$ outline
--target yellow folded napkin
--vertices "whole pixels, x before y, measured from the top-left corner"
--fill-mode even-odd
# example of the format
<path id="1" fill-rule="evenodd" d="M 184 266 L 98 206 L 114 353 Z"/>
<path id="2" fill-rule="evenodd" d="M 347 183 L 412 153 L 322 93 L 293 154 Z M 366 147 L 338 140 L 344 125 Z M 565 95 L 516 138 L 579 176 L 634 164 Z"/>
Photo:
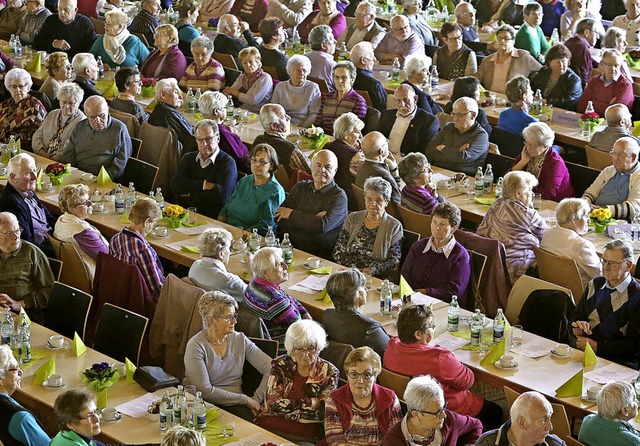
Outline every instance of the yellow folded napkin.
<path id="1" fill-rule="evenodd" d="M 295 263 L 295 257 L 292 257 L 292 261 L 290 265 L 288 267 L 288 271 L 290 274 L 293 270 Z"/>
<path id="2" fill-rule="evenodd" d="M 181 251 L 184 252 L 188 253 L 199 254 L 200 252 L 198 247 L 196 246 L 181 246 Z"/>
<path id="3" fill-rule="evenodd" d="M 72 350 L 76 357 L 78 357 L 85 353 L 87 350 L 87 348 L 82 340 L 77 333 L 78 332 L 74 332 L 74 338 L 72 344 Z"/>
<path id="4" fill-rule="evenodd" d="M 41 167 L 38 172 L 36 182 L 36 188 L 37 190 L 41 190 L 42 186 L 42 181 L 44 173 L 43 169 Z"/>
<path id="5" fill-rule="evenodd" d="M 119 223 L 124 224 L 129 224 L 131 223 L 128 217 L 128 214 L 126 213 L 122 215 L 119 220 Z"/>
<path id="6" fill-rule="evenodd" d="M 584 351 L 583 362 L 584 367 L 587 367 L 595 364 L 599 361 L 595 353 L 589 343 L 587 343 Z"/>
<path id="7" fill-rule="evenodd" d="M 400 298 L 402 299 L 407 296 L 411 297 L 410 296 L 414 294 L 414 290 L 412 288 L 405 279 L 401 274 L 399 288 L 400 294 Z"/>
<path id="8" fill-rule="evenodd" d="M 640 121 L 634 121 L 633 126 L 634 127 L 632 133 L 633 136 L 636 137 L 640 137 Z"/>
<path id="9" fill-rule="evenodd" d="M 332 272 L 332 266 L 323 266 L 325 267 L 321 267 L 309 270 L 310 273 L 315 274 L 324 275 L 333 273 Z"/>
<path id="10" fill-rule="evenodd" d="M 37 52 L 35 56 L 33 57 L 31 62 L 28 65 L 26 69 L 27 71 L 31 71 L 36 73 L 40 73 L 42 69 L 41 66 L 41 53 Z"/>
<path id="11" fill-rule="evenodd" d="M 323 303 L 328 304 L 332 303 L 332 301 L 326 290 L 326 288 L 324 288 L 318 295 L 315 299 L 316 300 L 320 301 L 320 299 Z"/>
<path id="12" fill-rule="evenodd" d="M 115 81 L 109 84 L 103 93 L 102 96 L 106 98 L 111 98 L 117 96 L 118 92 L 117 85 L 116 87 Z"/>
<path id="13" fill-rule="evenodd" d="M 151 101 L 147 107 L 145 107 L 145 111 L 150 112 L 148 113 L 152 112 L 157 104 L 156 100 L 155 99 Z"/>
<path id="14" fill-rule="evenodd" d="M 249 271 L 245 271 L 241 273 L 241 278 L 242 278 L 247 281 L 250 281 L 251 279 L 251 275 Z"/>
<path id="15" fill-rule="evenodd" d="M 18 148 L 18 153 L 21 153 L 21 141 L 19 137 L 16 142 L 17 150 Z"/>
<path id="16" fill-rule="evenodd" d="M 505 353 L 506 347 L 505 339 L 503 336 L 502 340 L 489 351 L 484 358 L 480 361 L 480 365 L 485 366 L 493 364 L 501 358 Z"/>
<path id="17" fill-rule="evenodd" d="M 52 355 L 49 360 L 48 360 L 34 372 L 32 383 L 32 385 L 37 386 L 42 384 L 47 379 L 49 375 L 56 373 L 56 360 L 55 355 Z"/>
<path id="18" fill-rule="evenodd" d="M 130 384 L 135 383 L 133 376 L 136 370 L 136 366 L 127 358 L 125 356 L 126 372 L 126 382 Z"/>
<path id="19" fill-rule="evenodd" d="M 197 112 L 194 114 L 194 118 L 195 122 L 198 122 L 204 119 L 203 113 Z"/>
<path id="20" fill-rule="evenodd" d="M 97 184 L 100 186 L 108 186 L 113 184 L 113 182 L 110 176 L 104 166 L 101 166 L 99 173 L 97 177 Z"/>
<path id="21" fill-rule="evenodd" d="M 31 321 L 24 308 L 25 307 L 21 307 L 20 312 L 21 319 L 22 318 L 24 318 L 26 322 L 29 326 L 31 325 Z"/>
<path id="22" fill-rule="evenodd" d="M 475 199 L 474 197 L 474 202 L 484 205 L 490 205 L 497 199 L 494 197 L 476 197 Z"/>
<path id="23" fill-rule="evenodd" d="M 583 371 L 582 369 L 556 390 L 556 397 L 574 397 L 582 395 L 583 377 Z"/>

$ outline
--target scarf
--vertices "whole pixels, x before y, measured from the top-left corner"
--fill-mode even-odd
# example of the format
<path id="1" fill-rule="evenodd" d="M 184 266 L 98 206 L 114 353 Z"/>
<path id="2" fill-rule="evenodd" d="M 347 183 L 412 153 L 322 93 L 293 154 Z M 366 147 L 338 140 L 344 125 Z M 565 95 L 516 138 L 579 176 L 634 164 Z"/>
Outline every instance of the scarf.
<path id="1" fill-rule="evenodd" d="M 250 74 L 246 73 L 242 74 L 242 81 L 239 90 L 242 93 L 246 93 L 252 86 L 264 73 L 263 69 L 261 68 Z"/>
<path id="2" fill-rule="evenodd" d="M 118 65 L 122 64 L 126 58 L 126 51 L 123 45 L 126 40 L 130 37 L 130 32 L 125 27 L 121 33 L 114 37 L 104 34 L 103 45 L 106 52 L 113 62 Z"/>
<path id="3" fill-rule="evenodd" d="M 542 166 L 550 149 L 549 147 L 544 153 L 539 156 L 532 159 L 527 163 L 525 170 L 533 175 L 538 179 L 541 172 Z"/>
<path id="4" fill-rule="evenodd" d="M 59 149 L 61 142 L 62 135 L 65 129 L 72 120 L 78 115 L 78 111 L 70 116 L 62 123 L 63 115 L 61 111 L 57 118 L 57 130 L 54 136 L 50 140 L 47 146 L 47 153 L 54 153 Z"/>
<path id="5" fill-rule="evenodd" d="M 327 16 L 324 15 L 320 12 L 313 18 L 312 23 L 314 26 L 321 25 L 325 25 L 330 26 L 331 21 L 340 13 L 337 9 Z"/>

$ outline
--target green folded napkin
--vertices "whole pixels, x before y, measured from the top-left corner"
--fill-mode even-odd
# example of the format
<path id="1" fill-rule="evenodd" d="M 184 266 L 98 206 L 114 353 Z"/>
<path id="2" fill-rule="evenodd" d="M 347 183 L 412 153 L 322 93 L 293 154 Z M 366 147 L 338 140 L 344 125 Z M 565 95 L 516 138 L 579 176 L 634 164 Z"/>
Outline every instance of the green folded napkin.
<path id="1" fill-rule="evenodd" d="M 49 375 L 56 373 L 56 358 L 53 354 L 49 360 L 48 360 L 34 372 L 32 383 L 33 386 L 38 386 L 42 384 L 47 379 Z"/>
<path id="2" fill-rule="evenodd" d="M 318 295 L 314 300 L 322 301 L 323 303 L 328 304 L 332 303 L 332 301 L 330 297 L 327 292 L 326 288 L 324 288 Z"/>
<path id="3" fill-rule="evenodd" d="M 187 227 L 195 227 L 205 225 L 208 223 L 205 221 L 199 221 L 194 224 L 190 224 L 187 220 L 185 220 L 182 222 L 182 226 Z"/>
<path id="4" fill-rule="evenodd" d="M 587 343 L 584 351 L 583 362 L 584 367 L 587 367 L 595 364 L 599 361 L 595 353 L 589 343 Z"/>
<path id="5" fill-rule="evenodd" d="M 40 52 L 37 52 L 32 59 L 32 61 L 27 65 L 26 70 L 31 72 L 40 73 L 42 70 L 42 60 L 41 62 L 42 57 Z"/>
<path id="6" fill-rule="evenodd" d="M 127 358 L 125 356 L 126 374 L 126 380 L 128 384 L 132 384 L 135 383 L 133 376 L 136 370 L 136 366 Z"/>
<path id="7" fill-rule="evenodd" d="M 400 298 L 402 299 L 406 296 L 410 296 L 414 294 L 414 290 L 412 288 L 405 279 L 401 274 L 399 288 L 400 294 Z"/>
<path id="8" fill-rule="evenodd" d="M 233 442 L 239 441 L 238 436 L 222 437 L 222 421 L 220 420 L 218 412 L 216 408 L 207 410 L 207 427 L 203 433 L 204 437 L 205 437 L 207 446 L 218 446 Z"/>
<path id="9" fill-rule="evenodd" d="M 490 350 L 486 355 L 480 362 L 480 365 L 485 366 L 493 364 L 500 359 L 500 357 L 504 355 L 506 350 L 505 339 L 504 336 L 501 341 Z"/>
<path id="10" fill-rule="evenodd" d="M 556 397 L 573 397 L 582 396 L 583 378 L 583 371 L 582 369 L 556 390 Z"/>
<path id="11" fill-rule="evenodd" d="M 181 252 L 191 253 L 195 254 L 199 254 L 200 252 L 199 248 L 196 246 L 181 246 Z"/>
<path id="12" fill-rule="evenodd" d="M 293 270 L 295 263 L 295 257 L 292 257 L 292 261 L 290 265 L 288 267 L 288 271 L 290 274 Z"/>
<path id="13" fill-rule="evenodd" d="M 85 353 L 87 350 L 87 348 L 84 343 L 76 332 L 74 334 L 74 338 L 72 344 L 72 350 L 76 357 L 78 357 Z"/>
<path id="14" fill-rule="evenodd" d="M 0 180 L 8 180 L 8 174 L 4 174 L 6 175 L 0 175 Z"/>
<path id="15" fill-rule="evenodd" d="M 119 223 L 124 224 L 130 224 L 131 222 L 128 217 L 128 214 L 126 213 L 122 215 L 119 220 Z"/>
<path id="16" fill-rule="evenodd" d="M 313 274 L 317 274 L 321 275 L 330 274 L 332 273 L 332 266 L 324 266 L 326 267 L 322 267 L 313 269 L 312 268 L 309 272 Z"/>
<path id="17" fill-rule="evenodd" d="M 497 199 L 494 197 L 476 197 L 475 199 L 474 197 L 474 202 L 484 205 L 491 205 Z"/>
<path id="18" fill-rule="evenodd" d="M 107 171 L 104 166 L 101 166 L 99 173 L 97 177 L 97 184 L 101 186 L 107 186 L 113 184 L 113 182 L 108 172 Z"/>
<path id="19" fill-rule="evenodd" d="M 149 113 L 153 111 L 155 108 L 157 104 L 157 102 L 154 98 L 146 108 L 145 106 L 145 111 L 149 112 Z"/>

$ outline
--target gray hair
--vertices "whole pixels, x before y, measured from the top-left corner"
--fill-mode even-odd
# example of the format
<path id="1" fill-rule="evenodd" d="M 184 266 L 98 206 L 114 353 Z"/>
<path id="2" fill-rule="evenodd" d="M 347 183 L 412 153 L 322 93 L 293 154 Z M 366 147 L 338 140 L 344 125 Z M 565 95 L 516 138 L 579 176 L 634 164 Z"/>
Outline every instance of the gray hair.
<path id="1" fill-rule="evenodd" d="M 327 343 L 327 336 L 323 327 L 317 322 L 310 319 L 301 319 L 291 324 L 287 330 L 285 336 L 285 348 L 288 354 L 292 356 L 294 348 L 303 348 L 303 347 L 315 345 L 318 353 L 326 347 Z"/>
<path id="2" fill-rule="evenodd" d="M 388 202 L 391 198 L 392 188 L 388 181 L 380 177 L 370 177 L 365 181 L 364 185 L 364 189 L 365 193 L 370 192 L 383 196 Z"/>
<path id="3" fill-rule="evenodd" d="M 525 5 L 523 9 L 523 13 L 524 15 L 528 15 L 535 11 L 539 11 L 542 10 L 542 6 L 538 3 L 534 2 L 530 2 Z"/>
<path id="4" fill-rule="evenodd" d="M 264 276 L 278 266 L 280 262 L 284 262 L 281 249 L 272 247 L 264 247 L 259 249 L 250 261 L 251 270 L 256 277 L 264 278 Z"/>
<path id="5" fill-rule="evenodd" d="M 210 257 L 217 258 L 220 253 L 226 248 L 229 248 L 233 239 L 232 235 L 227 229 L 215 227 L 205 229 L 203 233 L 200 236 L 198 242 L 200 252 L 203 257 Z"/>
<path id="6" fill-rule="evenodd" d="M 620 126 L 622 120 L 626 118 L 630 121 L 632 121 L 632 116 L 628 108 L 625 104 L 617 103 L 607 107 L 604 116 L 608 126 Z"/>
<path id="7" fill-rule="evenodd" d="M 33 163 L 34 166 L 36 166 L 35 160 L 31 154 L 22 152 L 10 159 L 7 165 L 7 173 L 10 177 L 13 175 L 18 175 L 25 164 L 29 163 Z"/>
<path id="8" fill-rule="evenodd" d="M 607 57 L 614 57 L 621 61 L 625 58 L 623 57 L 622 53 L 617 49 L 613 48 L 608 48 L 603 51 L 601 60 L 604 60 L 606 56 Z"/>
<path id="9" fill-rule="evenodd" d="M 205 36 L 200 36 L 191 41 L 190 47 L 191 51 L 197 48 L 204 48 L 207 50 L 208 54 L 212 54 L 214 50 L 214 43 L 209 37 Z"/>
<path id="10" fill-rule="evenodd" d="M 218 33 L 226 34 L 224 29 L 229 27 L 228 22 L 236 17 L 230 14 L 225 14 L 220 17 L 218 24 L 218 28 L 217 29 Z"/>
<path id="11" fill-rule="evenodd" d="M 329 39 L 329 35 L 333 36 L 333 31 L 329 26 L 325 25 L 318 25 L 313 28 L 309 33 L 308 40 L 312 50 L 321 51 L 322 49 L 322 44 L 327 42 Z"/>
<path id="12" fill-rule="evenodd" d="M 158 102 L 162 100 L 162 94 L 166 93 L 175 88 L 179 88 L 178 81 L 174 78 L 165 78 L 160 80 L 156 83 L 155 90 L 154 99 Z"/>
<path id="13" fill-rule="evenodd" d="M 281 104 L 269 103 L 262 106 L 260 110 L 259 117 L 260 122 L 264 130 L 269 130 L 272 123 L 278 123 L 280 119 L 276 114 L 279 111 L 284 109 Z"/>
<path id="14" fill-rule="evenodd" d="M 10 212 L 4 211 L 5 212 L 0 212 L 0 225 L 4 225 L 6 224 L 10 226 L 15 226 L 10 224 L 14 223 L 16 227 L 20 225 L 17 218 L 14 214 Z"/>
<path id="15" fill-rule="evenodd" d="M 507 24 L 500 26 L 496 31 L 496 36 L 498 36 L 500 32 L 507 32 L 509 33 L 512 40 L 515 39 L 516 31 L 511 25 L 505 25 Z"/>
<path id="16" fill-rule="evenodd" d="M 286 70 L 289 75 L 296 66 L 302 66 L 308 70 L 306 71 L 311 71 L 311 62 L 309 58 L 303 55 L 296 55 L 291 56 L 288 61 L 286 66 Z"/>
<path id="17" fill-rule="evenodd" d="M 4 79 L 4 83 L 5 87 L 9 90 L 10 83 L 15 80 L 17 80 L 22 83 L 27 84 L 30 89 L 33 84 L 32 78 L 28 71 L 20 68 L 13 68 L 7 72 Z"/>
<path id="18" fill-rule="evenodd" d="M 382 368 L 382 362 L 380 356 L 370 346 L 362 346 L 351 351 L 344 360 L 344 368 L 345 373 L 348 373 L 348 368 L 355 367 L 360 363 L 365 363 L 371 366 L 373 374 L 377 377 L 380 373 Z"/>
<path id="19" fill-rule="evenodd" d="M 635 390 L 630 383 L 622 381 L 614 381 L 608 383 L 601 388 L 596 397 L 598 415 L 606 420 L 617 420 L 621 412 L 627 408 L 633 408 L 633 404 L 637 404 Z"/>
<path id="20" fill-rule="evenodd" d="M 355 44 L 351 50 L 350 59 L 354 64 L 359 64 L 361 58 L 368 55 L 373 56 L 374 54 L 374 50 L 373 46 L 370 42 L 366 41 L 362 41 Z"/>
<path id="21" fill-rule="evenodd" d="M 115 19 L 118 24 L 127 26 L 128 16 L 121 10 L 116 8 L 109 11 L 105 14 L 105 20 L 111 18 Z"/>
<path id="22" fill-rule="evenodd" d="M 556 208 L 556 220 L 559 226 L 563 226 L 590 213 L 590 207 L 587 201 L 581 198 L 566 198 L 561 200 Z"/>
<path id="23" fill-rule="evenodd" d="M 219 291 L 209 291 L 202 294 L 197 303 L 198 307 L 198 310 L 202 318 L 204 328 L 208 328 L 210 319 L 222 315 L 225 309 L 230 308 L 238 309 L 238 304 L 234 298 L 225 292 Z"/>
<path id="24" fill-rule="evenodd" d="M 80 86 L 76 83 L 67 83 L 60 86 L 56 96 L 58 100 L 62 100 L 63 96 L 64 97 L 72 98 L 78 102 L 81 102 L 84 96 L 84 92 Z"/>
<path id="25" fill-rule="evenodd" d="M 332 75 L 334 75 L 337 69 L 340 68 L 345 68 L 348 70 L 352 83 L 356 79 L 357 71 L 356 67 L 355 66 L 351 61 L 344 60 L 339 62 L 338 62 L 333 66 L 332 71 Z"/>
<path id="26" fill-rule="evenodd" d="M 356 309 L 356 297 L 358 290 L 364 286 L 366 282 L 366 276 L 356 268 L 351 268 L 331 274 L 326 284 L 326 292 L 330 296 L 335 308 L 343 311 Z"/>
<path id="27" fill-rule="evenodd" d="M 376 11 L 376 6 L 372 3 L 366 0 L 360 1 L 356 8 L 364 5 L 367 9 L 367 14 L 374 15 L 375 15 Z"/>
<path id="28" fill-rule="evenodd" d="M 424 70 L 429 68 L 432 64 L 432 60 L 429 56 L 417 54 L 412 54 L 405 58 L 404 66 L 404 70 L 408 78 Z"/>
<path id="29" fill-rule="evenodd" d="M 209 127 L 212 129 L 214 136 L 219 136 L 219 131 L 218 124 L 214 121 L 210 119 L 205 119 L 198 121 L 194 126 L 194 134 L 202 127 Z"/>
<path id="30" fill-rule="evenodd" d="M 96 62 L 95 56 L 91 53 L 77 53 L 73 58 L 71 63 L 76 74 L 84 73 L 85 69 L 91 64 Z"/>
<path id="31" fill-rule="evenodd" d="M 640 152 L 640 147 L 636 139 L 633 137 L 624 136 L 626 137 L 621 137 L 617 139 L 613 146 L 614 148 L 618 145 L 622 145 L 626 148 L 630 149 L 637 158 Z"/>
<path id="32" fill-rule="evenodd" d="M 514 77 L 507 82 L 505 86 L 505 93 L 507 98 L 510 102 L 515 103 L 521 101 L 527 92 L 530 87 L 530 83 L 529 79 L 524 76 L 520 75 Z"/>
<path id="33" fill-rule="evenodd" d="M 611 26 L 607 30 L 604 38 L 603 47 L 606 48 L 616 48 L 617 42 L 616 43 L 617 38 L 623 36 L 626 38 L 626 31 L 618 27 Z"/>
<path id="34" fill-rule="evenodd" d="M 437 400 L 442 401 L 444 400 L 444 395 L 442 387 L 436 379 L 429 375 L 424 375 L 415 377 L 409 381 L 405 390 L 403 398 L 407 406 L 407 413 L 411 416 L 412 411 L 420 411 L 425 409 L 431 401 Z"/>
<path id="35" fill-rule="evenodd" d="M 584 34 L 584 30 L 594 31 L 596 24 L 596 20 L 595 20 L 591 18 L 583 18 L 577 24 L 575 33 L 578 34 Z"/>
<path id="36" fill-rule="evenodd" d="M 429 169 L 431 167 L 427 158 L 424 154 L 417 152 L 410 153 L 398 163 L 399 174 L 404 182 L 408 185 L 413 185 L 415 179 L 422 173 L 425 168 Z"/>
<path id="37" fill-rule="evenodd" d="M 435 208 L 432 212 L 432 217 L 439 217 L 447 220 L 451 226 L 456 228 L 460 227 L 461 221 L 462 221 L 460 209 L 456 205 L 449 201 L 445 201 L 437 204 Z"/>
<path id="38" fill-rule="evenodd" d="M 15 360 L 12 350 L 9 345 L 3 344 L 5 345 L 0 345 L 0 379 L 4 379 L 6 377 L 13 358 Z"/>
<path id="39" fill-rule="evenodd" d="M 136 200 L 129 213 L 129 220 L 135 224 L 140 224 L 149 219 L 154 222 L 156 222 L 162 218 L 162 211 L 156 200 L 146 197 L 141 197 Z"/>
<path id="40" fill-rule="evenodd" d="M 207 444 L 206 440 L 203 434 L 199 432 L 180 425 L 176 425 L 169 429 L 163 436 L 160 446 L 206 446 Z"/>
<path id="41" fill-rule="evenodd" d="M 365 125 L 363 121 L 358 118 L 358 116 L 351 112 L 348 112 L 343 114 L 336 119 L 333 124 L 333 128 L 334 138 L 337 140 L 343 140 L 345 136 L 355 130 L 362 131 Z"/>
<path id="42" fill-rule="evenodd" d="M 513 171 L 508 173 L 504 176 L 503 189 L 503 197 L 512 199 L 516 197 L 516 193 L 524 190 L 527 188 L 533 188 L 538 185 L 538 181 L 535 176 L 528 172 L 522 171 Z"/>
<path id="43" fill-rule="evenodd" d="M 212 116 L 215 110 L 221 110 L 225 109 L 228 103 L 228 98 L 222 93 L 218 91 L 205 91 L 200 98 L 198 102 L 199 109 L 203 116 Z"/>
<path id="44" fill-rule="evenodd" d="M 633 261 L 633 247 L 627 242 L 621 239 L 614 239 L 606 244 L 603 248 L 603 252 L 607 250 L 620 250 L 622 253 L 625 260 L 629 261 Z"/>
<path id="45" fill-rule="evenodd" d="M 459 98 L 453 103 L 453 107 L 455 108 L 458 104 L 464 104 L 467 110 L 468 111 L 474 113 L 477 118 L 478 112 L 478 105 L 477 101 L 469 97 L 464 96 Z"/>
<path id="46" fill-rule="evenodd" d="M 548 148 L 552 146 L 555 136 L 554 132 L 549 125 L 543 122 L 535 122 L 530 124 L 522 131 L 522 135 L 525 141 L 530 144 L 535 144 L 542 145 Z"/>
<path id="47" fill-rule="evenodd" d="M 513 403 L 510 409 L 510 417 L 513 423 L 515 423 L 518 417 L 522 417 L 530 422 L 530 413 L 536 403 L 542 405 L 550 413 L 554 412 L 552 406 L 541 393 L 534 391 L 530 391 L 521 394 Z"/>
<path id="48" fill-rule="evenodd" d="M 69 390 L 57 396 L 54 402 L 54 415 L 58 423 L 58 426 L 61 431 L 67 431 L 71 430 L 69 424 L 80 423 L 80 412 L 91 403 L 96 403 L 96 397 L 94 393 L 90 391 L 85 387 Z"/>

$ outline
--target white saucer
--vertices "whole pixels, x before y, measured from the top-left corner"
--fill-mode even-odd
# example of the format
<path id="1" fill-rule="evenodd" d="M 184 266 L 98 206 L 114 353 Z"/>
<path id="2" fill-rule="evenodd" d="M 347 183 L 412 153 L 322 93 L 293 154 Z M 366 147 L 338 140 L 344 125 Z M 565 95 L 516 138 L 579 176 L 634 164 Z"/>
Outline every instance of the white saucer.
<path id="1" fill-rule="evenodd" d="M 63 350 L 69 347 L 69 342 L 65 341 L 61 347 L 55 347 L 50 344 L 48 340 L 47 343 L 45 345 L 47 349 L 52 350 Z"/>
<path id="2" fill-rule="evenodd" d="M 107 424 L 116 423 L 122 420 L 122 415 L 120 412 L 116 412 L 114 420 L 106 420 L 102 414 L 102 412 L 100 412 L 101 423 Z"/>
<path id="3" fill-rule="evenodd" d="M 155 233 L 151 232 L 151 235 L 155 238 L 161 239 L 166 238 L 168 238 L 170 235 L 168 232 L 167 235 L 161 236 L 156 235 Z"/>
<path id="4" fill-rule="evenodd" d="M 399 286 L 394 284 L 392 284 L 392 294 L 395 294 L 399 292 Z M 381 287 L 379 287 L 375 289 L 378 291 L 381 291 Z"/>
<path id="5" fill-rule="evenodd" d="M 572 357 L 574 352 L 572 348 L 570 347 L 568 351 L 567 355 L 561 355 L 557 354 L 555 350 L 551 350 L 551 356 L 557 359 L 568 359 Z"/>
<path id="6" fill-rule="evenodd" d="M 91 184 L 97 181 L 97 177 L 95 176 L 90 180 L 88 181 L 83 179 L 81 176 L 80 181 L 85 184 Z"/>
<path id="7" fill-rule="evenodd" d="M 319 266 L 315 267 L 310 266 L 306 261 L 303 265 L 306 269 L 310 270 L 324 267 L 325 265 L 325 264 L 321 262 Z"/>
<path id="8" fill-rule="evenodd" d="M 517 369 L 519 365 L 518 363 L 514 361 L 513 365 L 510 367 L 505 367 L 500 364 L 500 359 L 493 364 L 498 368 L 504 370 L 515 370 Z"/>
<path id="9" fill-rule="evenodd" d="M 595 397 L 594 399 L 590 399 L 586 393 L 581 396 L 581 400 L 588 402 L 594 402 L 596 401 Z"/>
<path id="10" fill-rule="evenodd" d="M 63 377 L 61 385 L 57 386 L 50 385 L 48 382 L 48 380 L 45 380 L 42 384 L 42 386 L 51 389 L 59 389 L 64 388 L 67 384 Z"/>

